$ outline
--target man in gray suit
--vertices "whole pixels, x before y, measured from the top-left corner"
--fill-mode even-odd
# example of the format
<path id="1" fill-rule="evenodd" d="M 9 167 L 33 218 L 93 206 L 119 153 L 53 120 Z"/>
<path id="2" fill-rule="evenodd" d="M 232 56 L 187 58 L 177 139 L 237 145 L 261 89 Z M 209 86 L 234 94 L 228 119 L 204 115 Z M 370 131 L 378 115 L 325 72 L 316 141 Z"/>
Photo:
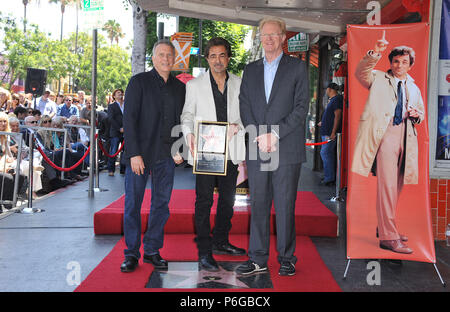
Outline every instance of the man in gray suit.
<path id="1" fill-rule="evenodd" d="M 273 199 L 275 208 L 276 219 L 278 260 L 280 264 L 279 275 L 295 275 L 295 264 L 297 260 L 294 254 L 296 244 L 295 221 L 295 204 L 301 165 L 306 159 L 305 150 L 305 122 L 308 109 L 308 85 L 306 64 L 300 60 L 283 54 L 282 44 L 286 38 L 286 24 L 281 18 L 264 18 L 259 25 L 260 35 L 265 57 L 247 65 L 244 71 L 240 92 L 240 109 L 241 119 L 249 134 L 249 144 L 246 155 L 251 201 L 251 216 L 249 253 L 249 260 L 237 268 L 236 273 L 244 275 L 267 270 L 267 263 L 269 255 L 270 231 L 270 212 Z M 266 159 L 279 156 L 278 162 L 268 165 Z M 249 131 L 252 126 L 256 131 Z"/>

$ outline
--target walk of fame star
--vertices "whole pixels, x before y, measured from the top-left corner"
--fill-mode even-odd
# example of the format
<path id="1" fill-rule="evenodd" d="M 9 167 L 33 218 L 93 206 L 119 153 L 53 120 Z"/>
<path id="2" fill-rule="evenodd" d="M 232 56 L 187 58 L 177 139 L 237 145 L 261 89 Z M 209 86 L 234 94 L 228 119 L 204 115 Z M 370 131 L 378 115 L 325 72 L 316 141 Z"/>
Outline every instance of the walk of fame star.
<path id="1" fill-rule="evenodd" d="M 153 271 L 146 286 L 148 288 L 173 288 L 177 289 L 194 288 L 218 288 L 233 289 L 238 288 L 242 289 L 257 288 L 273 288 L 270 277 L 270 273 L 266 272 L 244 277 L 236 274 L 233 270 L 242 262 L 218 262 L 220 269 L 218 272 L 211 272 L 203 270 L 198 270 L 198 262 L 169 262 L 169 267 L 167 271 Z"/>
<path id="2" fill-rule="evenodd" d="M 216 135 L 214 128 L 219 126 L 206 126 L 203 130 L 207 129 L 209 130 L 201 133 L 200 132 L 200 137 L 203 138 L 204 142 L 203 146 L 199 150 L 203 152 L 208 152 L 223 153 L 225 144 L 224 136 Z"/>

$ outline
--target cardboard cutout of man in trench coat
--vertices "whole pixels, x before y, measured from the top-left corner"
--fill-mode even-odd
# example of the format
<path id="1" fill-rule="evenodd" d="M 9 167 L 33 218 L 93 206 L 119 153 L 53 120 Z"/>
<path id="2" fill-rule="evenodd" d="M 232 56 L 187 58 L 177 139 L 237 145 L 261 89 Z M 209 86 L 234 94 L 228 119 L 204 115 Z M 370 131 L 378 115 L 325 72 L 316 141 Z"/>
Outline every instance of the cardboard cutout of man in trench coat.
<path id="1" fill-rule="evenodd" d="M 369 89 L 369 94 L 360 121 L 355 146 L 351 171 L 367 177 L 371 171 L 377 178 L 377 192 L 376 207 L 378 222 L 378 227 L 376 231 L 380 241 L 380 248 L 389 250 L 397 253 L 410 254 L 414 251 L 406 245 L 408 238 L 405 234 L 400 234 L 396 224 L 396 214 L 398 199 L 404 184 L 418 184 L 418 146 L 416 126 L 424 120 L 424 106 L 421 93 L 414 80 L 408 73 L 414 63 L 415 53 L 412 48 L 405 46 L 393 48 L 389 54 L 390 68 L 387 72 L 374 69 L 388 45 L 383 32 L 383 38 L 377 41 L 374 50 L 369 51 L 358 64 L 355 74 L 358 80 L 365 88 Z"/>

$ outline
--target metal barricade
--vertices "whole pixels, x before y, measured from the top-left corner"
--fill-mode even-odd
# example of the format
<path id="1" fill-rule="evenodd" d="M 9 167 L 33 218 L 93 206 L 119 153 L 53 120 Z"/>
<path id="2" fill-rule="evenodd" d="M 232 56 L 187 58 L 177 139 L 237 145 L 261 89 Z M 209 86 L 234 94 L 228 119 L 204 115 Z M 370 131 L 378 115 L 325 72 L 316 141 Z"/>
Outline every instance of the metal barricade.
<path id="1" fill-rule="evenodd" d="M 70 124 L 63 124 L 63 127 L 69 129 L 68 133 L 69 132 L 70 132 L 72 128 L 79 128 L 86 129 L 86 136 L 89 137 L 89 132 L 91 131 L 91 127 L 86 125 Z M 81 163 L 82 169 L 82 171 L 85 167 L 85 162 L 83 161 L 82 165 Z M 80 137 L 79 130 L 77 134 L 77 139 L 81 138 Z M 89 141 L 90 143 L 90 138 Z"/>
<path id="2" fill-rule="evenodd" d="M 5 135 L 9 137 L 11 136 L 15 137 L 17 142 L 18 148 L 15 173 L 13 176 L 14 178 L 14 183 L 12 200 L 3 200 L 4 196 L 5 180 L 7 172 L 6 171 L 6 159 L 4 160 L 3 173 L 1 179 L 1 184 L 2 184 L 0 192 L 0 202 L 2 210 L 3 210 L 5 204 L 8 205 L 10 204 L 12 208 L 17 205 L 18 197 L 19 186 L 20 174 L 20 164 L 22 157 L 22 145 L 23 137 L 22 133 L 6 132 L 0 131 L 0 135 Z M 5 152 L 4 157 L 6 157 L 7 152 L 5 147 Z"/>
<path id="3" fill-rule="evenodd" d="M 90 142 L 90 146 L 95 149 L 94 150 L 94 166 L 93 171 L 95 179 L 94 180 L 94 192 L 100 192 L 107 191 L 109 190 L 100 188 L 99 183 L 99 156 L 98 139 L 95 139 L 98 135 L 98 129 L 96 128 L 95 127 L 94 143 Z M 81 128 L 89 130 L 87 134 L 90 138 L 90 132 L 92 128 L 91 126 L 83 125 L 65 124 L 62 126 L 69 128 Z M 83 164 L 84 166 L 84 161 Z"/>
<path id="4" fill-rule="evenodd" d="M 32 126 L 20 125 L 20 129 L 29 129 L 33 131 L 34 132 L 41 130 L 56 132 L 63 132 L 64 134 L 63 147 L 63 152 L 61 166 L 63 168 L 65 168 L 66 151 L 67 139 L 67 129 L 57 128 L 44 127 L 36 126 Z M 61 179 L 64 179 L 64 171 L 61 171 Z M 53 157 L 52 161 L 54 161 L 54 154 Z M 45 142 L 40 142 L 43 143 Z"/>

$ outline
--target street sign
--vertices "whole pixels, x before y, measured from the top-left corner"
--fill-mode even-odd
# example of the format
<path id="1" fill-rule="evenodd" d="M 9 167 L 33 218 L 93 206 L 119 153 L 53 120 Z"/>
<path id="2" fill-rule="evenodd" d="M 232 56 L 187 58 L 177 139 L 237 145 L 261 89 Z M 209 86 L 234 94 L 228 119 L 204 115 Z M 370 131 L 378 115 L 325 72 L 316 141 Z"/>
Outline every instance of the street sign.
<path id="1" fill-rule="evenodd" d="M 104 0 L 83 0 L 82 7 L 82 13 L 83 23 L 82 25 L 86 28 L 91 29 L 102 28 L 105 22 L 104 17 Z"/>
<path id="2" fill-rule="evenodd" d="M 288 39 L 288 52 L 300 52 L 307 51 L 309 48 L 309 44 L 308 35 L 304 33 L 299 33 L 294 36 Z"/>
<path id="3" fill-rule="evenodd" d="M 199 53 L 199 48 L 197 47 L 191 47 L 190 54 L 193 55 L 198 55 Z"/>
<path id="4" fill-rule="evenodd" d="M 83 0 L 83 8 L 82 6 L 83 11 L 96 11 L 103 10 L 104 8 L 104 0 Z"/>

